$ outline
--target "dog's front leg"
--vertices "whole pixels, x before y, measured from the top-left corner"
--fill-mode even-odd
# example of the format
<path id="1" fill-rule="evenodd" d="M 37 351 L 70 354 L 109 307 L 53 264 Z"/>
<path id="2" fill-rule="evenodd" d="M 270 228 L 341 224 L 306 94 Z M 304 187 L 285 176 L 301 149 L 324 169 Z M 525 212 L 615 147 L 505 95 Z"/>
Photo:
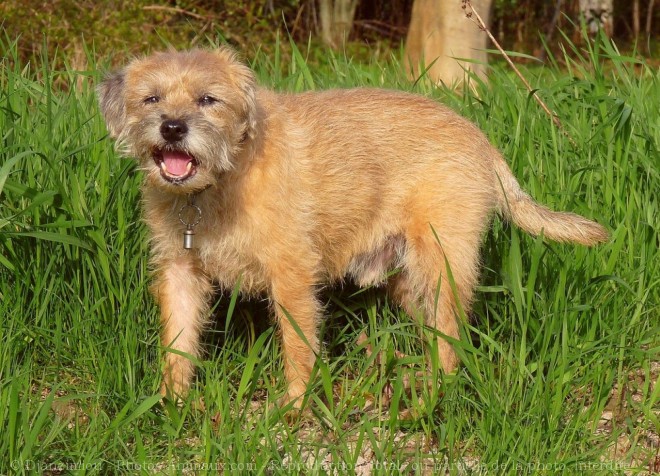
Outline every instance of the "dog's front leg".
<path id="1" fill-rule="evenodd" d="M 283 355 L 284 372 L 287 383 L 287 392 L 280 404 L 284 405 L 292 401 L 295 408 L 301 408 L 303 398 L 319 349 L 317 332 L 320 307 L 315 296 L 315 289 L 312 280 L 305 276 L 281 274 L 276 279 L 272 287 L 272 298 L 274 302 L 276 318 L 280 331 Z"/>
<path id="2" fill-rule="evenodd" d="M 194 373 L 194 364 L 190 357 L 197 357 L 199 353 L 199 335 L 208 311 L 208 300 L 212 287 L 209 280 L 196 265 L 192 257 L 181 256 L 164 263 L 159 263 L 156 280 L 152 288 L 152 292 L 160 307 L 162 331 L 161 338 L 162 347 L 165 351 L 165 358 L 161 391 L 162 395 L 176 400 L 186 395 Z"/>

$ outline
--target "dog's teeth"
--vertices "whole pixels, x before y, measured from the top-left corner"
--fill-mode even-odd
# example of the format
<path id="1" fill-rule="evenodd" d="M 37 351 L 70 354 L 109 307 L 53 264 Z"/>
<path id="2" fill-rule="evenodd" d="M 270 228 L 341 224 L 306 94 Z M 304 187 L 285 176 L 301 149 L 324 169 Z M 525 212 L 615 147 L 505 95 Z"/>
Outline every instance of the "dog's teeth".
<path id="1" fill-rule="evenodd" d="M 188 163 L 186 167 L 186 174 L 190 173 L 192 169 L 193 164 L 191 163 L 193 162 L 188 162 Z"/>
<path id="2" fill-rule="evenodd" d="M 160 167 L 163 172 L 167 173 L 167 169 L 166 165 L 164 161 L 160 162 Z"/>

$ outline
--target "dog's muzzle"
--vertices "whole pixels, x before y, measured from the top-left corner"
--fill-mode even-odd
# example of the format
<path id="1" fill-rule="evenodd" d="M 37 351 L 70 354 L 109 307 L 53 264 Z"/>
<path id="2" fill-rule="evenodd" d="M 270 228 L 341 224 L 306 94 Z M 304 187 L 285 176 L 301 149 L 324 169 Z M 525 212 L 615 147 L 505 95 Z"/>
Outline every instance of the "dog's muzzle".
<path id="1" fill-rule="evenodd" d="M 160 131 L 161 135 L 167 144 L 163 149 L 158 148 L 153 151 L 153 160 L 159 168 L 161 176 L 170 183 L 176 184 L 180 184 L 184 182 L 195 175 L 197 171 L 198 161 L 190 154 L 178 145 L 185 137 L 188 133 L 189 129 L 185 121 L 181 120 L 166 120 L 161 123 Z"/>

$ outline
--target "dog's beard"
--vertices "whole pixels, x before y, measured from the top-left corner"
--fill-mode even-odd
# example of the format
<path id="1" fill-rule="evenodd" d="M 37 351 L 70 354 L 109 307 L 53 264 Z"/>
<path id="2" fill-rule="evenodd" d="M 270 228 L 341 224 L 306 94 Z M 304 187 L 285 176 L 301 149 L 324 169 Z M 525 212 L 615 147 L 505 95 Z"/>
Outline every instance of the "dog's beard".
<path id="1" fill-rule="evenodd" d="M 192 193 L 213 184 L 218 176 L 234 167 L 233 159 L 238 147 L 231 145 L 226 135 L 219 133 L 207 123 L 191 124 L 189 133 L 179 141 L 167 142 L 160 133 L 160 121 L 148 124 L 144 122 L 128 124 L 117 141 L 117 148 L 122 155 L 137 158 L 139 162 L 139 170 L 145 172 L 147 183 L 174 193 Z"/>

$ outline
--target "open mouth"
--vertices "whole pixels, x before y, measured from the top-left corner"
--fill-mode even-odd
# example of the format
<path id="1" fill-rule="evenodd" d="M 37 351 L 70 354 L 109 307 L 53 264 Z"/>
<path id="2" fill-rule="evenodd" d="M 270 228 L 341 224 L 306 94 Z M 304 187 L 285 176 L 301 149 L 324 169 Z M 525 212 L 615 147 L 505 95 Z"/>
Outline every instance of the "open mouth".
<path id="1" fill-rule="evenodd" d="M 160 170 L 161 176 L 166 180 L 175 184 L 179 184 L 194 176 L 197 171 L 198 162 L 194 157 L 185 152 L 177 150 L 158 150 L 153 153 L 153 158 Z"/>

